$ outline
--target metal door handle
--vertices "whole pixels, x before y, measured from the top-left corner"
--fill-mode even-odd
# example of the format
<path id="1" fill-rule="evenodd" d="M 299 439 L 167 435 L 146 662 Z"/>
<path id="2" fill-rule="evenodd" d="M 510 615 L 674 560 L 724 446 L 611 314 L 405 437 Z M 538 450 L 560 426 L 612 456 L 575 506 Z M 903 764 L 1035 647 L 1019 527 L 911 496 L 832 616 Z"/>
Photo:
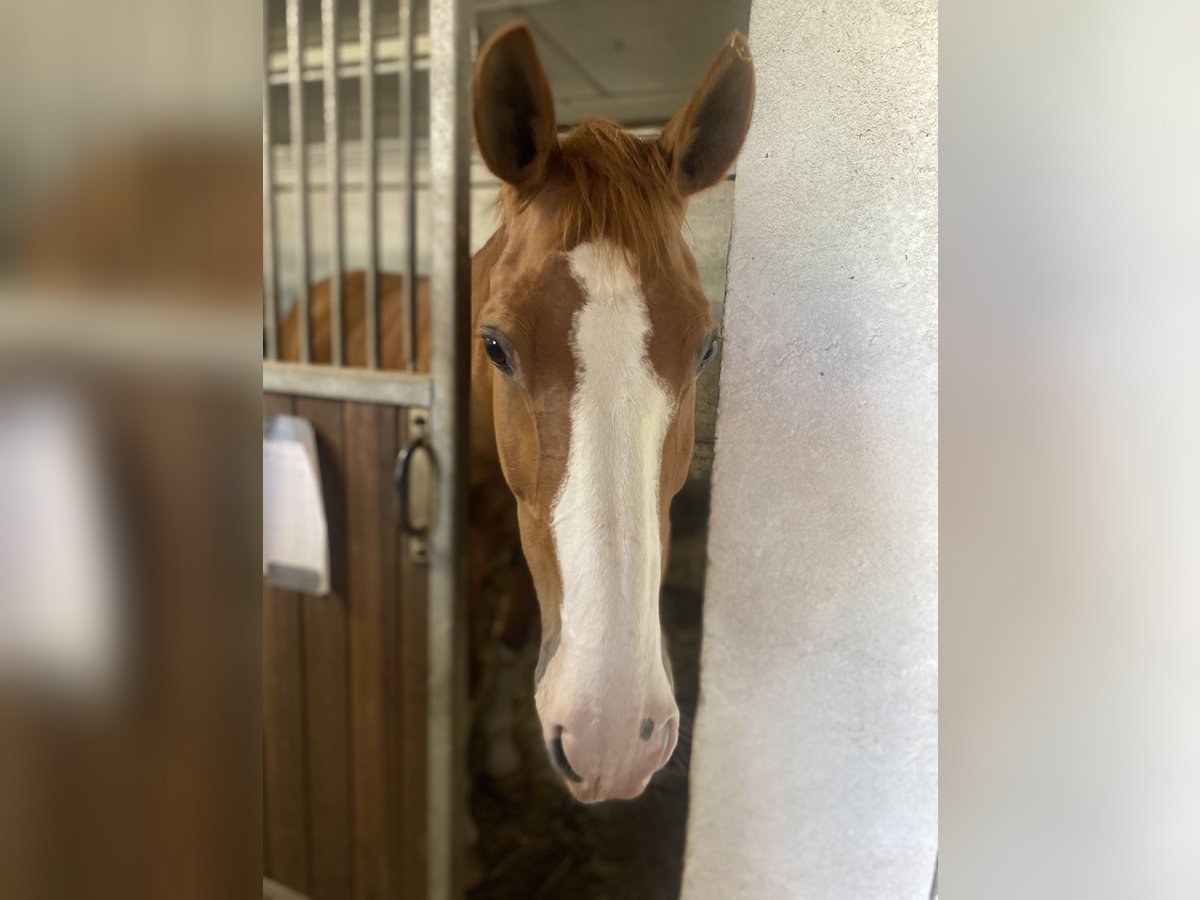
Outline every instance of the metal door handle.
<path id="1" fill-rule="evenodd" d="M 428 551 L 427 541 L 437 516 L 437 460 L 428 441 L 428 411 L 424 409 L 409 410 L 408 421 L 409 444 L 398 453 L 395 461 L 394 474 L 398 524 L 408 538 L 409 555 L 414 562 L 423 563 L 427 561 Z M 428 463 L 428 482 L 415 497 L 427 500 L 424 521 L 413 522 L 411 501 L 412 497 L 413 462 L 422 452 L 426 455 Z"/>
<path id="2" fill-rule="evenodd" d="M 413 458 L 422 451 L 429 455 L 432 464 L 432 453 L 424 435 L 414 438 L 397 456 L 395 466 L 395 480 L 397 497 L 399 525 L 410 536 L 423 538 L 428 536 L 432 522 L 422 525 L 414 524 L 410 516 L 409 483 Z"/>

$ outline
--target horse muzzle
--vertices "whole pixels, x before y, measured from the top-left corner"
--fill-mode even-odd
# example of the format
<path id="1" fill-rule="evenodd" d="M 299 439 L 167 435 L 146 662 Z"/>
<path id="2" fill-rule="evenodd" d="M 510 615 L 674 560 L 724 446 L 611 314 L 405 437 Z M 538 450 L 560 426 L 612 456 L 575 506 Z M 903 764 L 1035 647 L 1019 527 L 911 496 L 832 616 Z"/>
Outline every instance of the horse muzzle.
<path id="1" fill-rule="evenodd" d="M 548 672 L 537 691 L 537 704 L 543 727 L 543 735 L 551 761 L 572 795 L 583 803 L 635 798 L 645 790 L 653 775 L 669 761 L 679 739 L 679 711 L 661 662 L 643 677 L 631 679 L 629 671 L 589 672 L 590 678 L 571 678 L 581 673 L 568 665 L 561 672 Z M 589 689 L 604 684 L 602 693 Z"/>

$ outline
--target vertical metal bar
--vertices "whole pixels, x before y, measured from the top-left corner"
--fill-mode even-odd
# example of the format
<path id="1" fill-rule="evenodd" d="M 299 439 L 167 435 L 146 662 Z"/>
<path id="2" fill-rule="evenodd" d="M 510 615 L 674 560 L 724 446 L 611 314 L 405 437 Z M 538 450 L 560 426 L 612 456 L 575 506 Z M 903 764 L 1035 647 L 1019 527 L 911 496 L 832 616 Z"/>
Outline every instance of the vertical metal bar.
<path id="1" fill-rule="evenodd" d="M 270 51 L 270 34 L 269 3 L 263 2 L 263 100 L 263 212 L 263 290 L 265 346 L 267 358 L 274 360 L 279 358 L 278 335 L 278 300 L 276 266 L 276 239 L 274 213 L 274 186 L 271 135 L 271 118 L 269 69 Z"/>
<path id="2" fill-rule="evenodd" d="M 361 142 L 363 154 L 366 224 L 365 245 L 366 249 L 365 286 L 366 357 L 368 368 L 375 369 L 379 367 L 377 239 L 378 209 L 375 133 L 374 56 L 374 29 L 372 0 L 359 0 L 360 43 L 362 62 L 360 81 L 361 93 Z"/>
<path id="3" fill-rule="evenodd" d="M 322 38 L 324 48 L 324 119 L 330 225 L 330 306 L 331 363 L 336 366 L 343 365 L 343 234 L 341 214 L 342 193 L 341 188 L 340 144 L 338 105 L 338 70 L 337 66 L 338 36 L 336 0 L 321 0 Z"/>
<path id="4" fill-rule="evenodd" d="M 401 144 L 403 156 L 404 187 L 403 198 L 403 224 L 405 239 L 404 266 L 404 290 L 406 321 L 406 367 L 408 371 L 415 371 L 417 325 L 416 302 L 417 225 L 416 220 L 416 153 L 415 108 L 417 99 L 415 81 L 415 17 L 413 11 L 413 0 L 401 0 L 400 9 L 401 40 L 404 57 L 401 80 Z"/>
<path id="5" fill-rule="evenodd" d="M 300 322 L 300 361 L 306 363 L 311 361 L 310 283 L 308 241 L 308 203 L 307 170 L 304 136 L 304 121 L 301 14 L 300 0 L 286 0 L 286 22 L 289 82 L 291 141 L 295 171 L 296 211 L 297 268 L 300 282 L 297 299 Z"/>
<path id="6" fill-rule="evenodd" d="M 431 273 L 432 402 L 429 431 L 437 465 L 439 510 L 430 538 L 430 579 L 428 633 L 429 699 L 428 830 L 429 897 L 447 900 L 461 895 L 461 821 L 465 806 L 465 596 L 463 590 L 466 499 L 467 414 L 469 385 L 470 262 L 468 257 L 470 140 L 467 120 L 470 17 L 466 0 L 431 0 L 430 43 L 430 170 L 432 194 Z"/>

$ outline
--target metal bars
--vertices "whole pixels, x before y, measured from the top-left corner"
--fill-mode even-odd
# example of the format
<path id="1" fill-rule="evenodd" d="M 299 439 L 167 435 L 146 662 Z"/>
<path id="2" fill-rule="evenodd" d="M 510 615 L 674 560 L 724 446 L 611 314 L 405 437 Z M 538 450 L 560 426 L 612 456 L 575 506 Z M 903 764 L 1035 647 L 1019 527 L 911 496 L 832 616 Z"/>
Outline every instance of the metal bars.
<path id="1" fill-rule="evenodd" d="M 331 361 L 334 366 L 343 365 L 343 242 L 341 212 L 341 179 L 337 57 L 338 45 L 336 0 L 322 0 L 321 9 L 324 58 L 324 108 L 325 145 L 330 225 L 330 309 Z"/>
<path id="2" fill-rule="evenodd" d="M 277 292 L 274 209 L 274 184 L 271 140 L 269 64 L 270 48 L 270 34 L 269 3 L 263 2 L 263 137 L 263 234 L 264 238 L 263 255 L 263 288 L 265 352 L 269 359 L 278 359 L 278 303 Z"/>
<path id="3" fill-rule="evenodd" d="M 300 322 L 300 360 L 306 363 L 311 360 L 311 329 L 308 242 L 308 206 L 307 173 L 304 134 L 304 108 L 303 97 L 301 7 L 300 0 L 286 0 L 286 29 L 289 69 L 289 99 L 291 142 L 297 181 L 296 211 L 297 267 L 301 276 L 297 299 Z"/>
<path id="4" fill-rule="evenodd" d="M 417 35 L 414 0 L 398 0 L 399 34 L 385 41 L 396 58 L 389 71 L 397 72 L 399 93 L 399 140 L 396 147 L 399 173 L 387 185 L 401 190 L 401 289 L 392 298 L 400 308 L 395 312 L 405 325 L 403 347 L 383 348 L 380 271 L 382 227 L 377 81 L 380 70 L 374 0 L 358 0 L 358 37 L 345 45 L 339 31 L 337 0 L 320 0 L 320 46 L 304 46 L 304 0 L 285 0 L 285 44 L 283 53 L 272 52 L 266 5 L 264 9 L 263 172 L 264 186 L 264 358 L 277 361 L 284 350 L 292 360 L 297 358 L 295 336 L 287 347 L 280 348 L 285 332 L 281 312 L 290 298 L 280 297 L 280 283 L 296 287 L 295 309 L 288 327 L 299 326 L 299 360 L 313 362 L 312 254 L 310 245 L 311 203 L 306 138 L 304 81 L 314 79 L 314 64 L 319 60 L 324 128 L 324 184 L 328 226 L 329 321 L 330 363 L 341 367 L 347 361 L 347 303 L 358 298 L 347 294 L 345 270 L 348 249 L 343 198 L 347 186 L 341 144 L 340 78 L 359 77 L 362 175 L 350 186 L 361 189 L 365 217 L 361 237 L 350 251 L 363 250 L 365 357 L 368 370 L 380 369 L 387 348 L 387 365 L 414 373 L 422 337 L 418 319 L 418 204 L 417 151 L 418 69 L 428 69 L 428 58 L 417 59 L 418 46 L 426 47 L 427 35 Z M 271 83 L 284 60 L 288 100 L 290 178 L 278 185 L 271 131 Z M 295 227 L 287 229 L 295 244 L 295 278 L 280 279 L 276 195 L 283 189 L 295 195 Z M 346 57 L 358 55 L 359 65 L 347 67 Z"/>
<path id="5" fill-rule="evenodd" d="M 366 357 L 368 369 L 377 369 L 379 365 L 378 304 L 379 300 L 377 231 L 379 210 L 376 186 L 377 172 L 375 137 L 374 46 L 373 0 L 359 0 L 359 22 L 362 68 L 360 83 L 361 99 L 361 143 L 363 156 L 365 203 L 367 212 L 365 236 L 366 262 L 364 299 L 366 331 Z"/>
<path id="6" fill-rule="evenodd" d="M 416 96 L 415 73 L 415 17 L 413 11 L 414 0 L 401 0 L 399 18 L 404 58 L 403 75 L 400 86 L 400 142 L 404 166 L 403 223 L 405 240 L 404 265 L 404 298 L 406 317 L 406 338 L 405 355 L 407 371 L 415 371 L 417 318 L 416 313 L 416 268 L 417 260 L 416 209 L 416 151 L 415 118 Z"/>
<path id="7" fill-rule="evenodd" d="M 428 629 L 428 875 L 429 897 L 447 900 L 461 895 L 461 814 L 465 806 L 465 702 L 466 616 L 464 586 L 465 552 L 467 429 L 470 298 L 469 223 L 469 179 L 470 139 L 467 119 L 470 17 L 466 0 L 431 0 L 430 42 L 430 157 L 432 196 L 431 273 L 432 398 L 430 439 L 435 458 L 439 508 L 431 533 Z"/>

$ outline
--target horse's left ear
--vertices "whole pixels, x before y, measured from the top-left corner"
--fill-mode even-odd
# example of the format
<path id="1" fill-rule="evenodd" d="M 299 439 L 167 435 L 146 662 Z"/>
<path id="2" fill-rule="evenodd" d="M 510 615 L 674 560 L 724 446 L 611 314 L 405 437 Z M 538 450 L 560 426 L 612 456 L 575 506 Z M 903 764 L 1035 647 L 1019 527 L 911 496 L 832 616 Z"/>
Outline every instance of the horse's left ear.
<path id="1" fill-rule="evenodd" d="M 682 194 L 686 196 L 711 186 L 721 180 L 737 157 L 749 127 L 755 94 L 754 69 L 746 37 L 735 30 L 711 65 L 688 104 L 670 120 L 658 141 L 669 159 L 674 177 Z"/>

